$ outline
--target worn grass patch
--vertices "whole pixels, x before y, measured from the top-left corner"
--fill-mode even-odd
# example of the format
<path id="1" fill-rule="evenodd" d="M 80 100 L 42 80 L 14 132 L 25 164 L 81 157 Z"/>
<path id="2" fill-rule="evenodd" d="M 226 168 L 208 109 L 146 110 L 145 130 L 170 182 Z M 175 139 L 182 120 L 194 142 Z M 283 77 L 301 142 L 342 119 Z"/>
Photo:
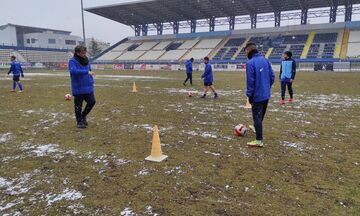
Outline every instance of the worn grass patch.
<path id="1" fill-rule="evenodd" d="M 70 92 L 70 82 L 67 72 L 39 71 L 26 71 L 25 90 L 22 94 L 8 92 L 12 82 L 6 77 L 0 77 L 0 214 L 27 215 L 62 215 L 67 214 L 96 215 L 357 215 L 360 211 L 360 135 L 359 131 L 360 123 L 360 73 L 299 73 L 295 85 L 295 103 L 279 107 L 279 82 L 275 85 L 264 128 L 266 148 L 260 149 L 248 149 L 245 144 L 253 138 L 253 133 L 244 138 L 233 137 L 233 128 L 237 123 L 251 124 L 251 112 L 244 108 L 246 101 L 244 90 L 245 76 L 240 73 L 216 73 L 215 85 L 219 89 L 220 99 L 197 99 L 202 89 L 200 79 L 196 79 L 194 88 L 183 88 L 184 72 L 131 72 L 99 71 L 96 80 L 97 105 L 89 117 L 89 128 L 85 130 L 76 129 L 72 102 L 64 101 L 64 95 Z M 143 161 L 150 153 L 152 135 L 150 130 L 155 123 L 159 126 L 163 150 L 169 157 L 168 161 L 158 164 Z M 130 92 L 133 80 L 137 83 L 139 92 L 135 94 Z M 188 98 L 186 92 L 191 89 L 199 92 L 196 97 Z M 200 77 L 200 73 L 195 73 L 193 77 Z"/>

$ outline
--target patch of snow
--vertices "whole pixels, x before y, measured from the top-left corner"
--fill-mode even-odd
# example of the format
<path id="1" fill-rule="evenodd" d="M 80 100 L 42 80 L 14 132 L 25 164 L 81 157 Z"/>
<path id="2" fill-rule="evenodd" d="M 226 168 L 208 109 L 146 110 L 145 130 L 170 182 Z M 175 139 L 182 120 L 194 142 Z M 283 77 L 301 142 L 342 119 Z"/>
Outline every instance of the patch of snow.
<path id="1" fill-rule="evenodd" d="M 221 154 L 219 153 L 215 153 L 207 151 L 204 151 L 205 154 L 210 154 L 216 156 L 221 156 Z"/>
<path id="2" fill-rule="evenodd" d="M 136 216 L 137 215 L 132 209 L 127 207 L 128 208 L 126 208 L 122 211 L 121 212 L 121 216 Z"/>
<path id="3" fill-rule="evenodd" d="M 4 211 L 5 210 L 9 209 L 23 202 L 21 201 L 15 200 L 15 201 L 8 203 L 4 206 L 0 206 L 0 212 Z"/>
<path id="4" fill-rule="evenodd" d="M 12 133 L 6 133 L 4 134 L 0 134 L 0 144 L 3 143 L 4 143 L 10 140 L 11 138 L 12 140 Z"/>
<path id="5" fill-rule="evenodd" d="M 56 144 L 46 144 L 48 145 L 43 145 L 35 147 L 35 149 L 30 152 L 34 153 L 37 157 L 41 157 L 49 155 L 49 154 L 61 152 L 58 147 L 60 147 Z"/>
<path id="6" fill-rule="evenodd" d="M 301 142 L 292 142 L 284 141 L 283 140 L 282 145 L 286 147 L 294 148 L 300 151 L 303 151 L 307 149 L 311 149 L 307 147 L 306 148 L 305 143 Z"/>
<path id="7" fill-rule="evenodd" d="M 209 132 L 205 132 L 201 134 L 202 137 L 207 138 L 217 138 L 217 135 L 213 134 Z"/>
<path id="8" fill-rule="evenodd" d="M 145 168 L 143 168 L 143 169 L 139 171 L 137 175 L 135 175 L 135 177 L 140 176 L 146 176 L 150 174 L 150 173 L 149 169 Z"/>
<path id="9" fill-rule="evenodd" d="M 86 207 L 82 204 L 74 204 L 67 207 L 67 208 L 72 211 L 72 213 L 76 215 L 81 214 L 82 214 L 82 210 L 86 209 L 84 208 Z"/>
<path id="10" fill-rule="evenodd" d="M 72 190 L 68 189 L 66 189 L 60 194 L 47 194 L 46 197 L 47 205 L 49 206 L 56 202 L 63 200 L 71 201 L 78 200 L 83 198 L 85 197 L 81 194 L 82 193 L 73 189 Z"/>

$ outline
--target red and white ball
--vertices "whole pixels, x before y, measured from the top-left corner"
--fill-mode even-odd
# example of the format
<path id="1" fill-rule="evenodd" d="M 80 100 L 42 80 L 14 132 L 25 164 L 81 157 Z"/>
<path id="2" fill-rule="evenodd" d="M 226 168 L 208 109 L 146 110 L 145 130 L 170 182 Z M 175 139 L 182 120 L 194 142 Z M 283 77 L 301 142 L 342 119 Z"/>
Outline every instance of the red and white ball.
<path id="1" fill-rule="evenodd" d="M 193 97 L 195 93 L 190 91 L 189 90 L 188 95 L 189 97 Z"/>
<path id="2" fill-rule="evenodd" d="M 238 124 L 240 125 L 235 126 L 234 130 L 234 134 L 237 136 L 241 136 L 242 137 L 246 135 L 248 129 L 242 124 Z"/>
<path id="3" fill-rule="evenodd" d="M 65 96 L 65 100 L 70 101 L 72 98 L 73 97 L 69 94 L 66 94 Z"/>

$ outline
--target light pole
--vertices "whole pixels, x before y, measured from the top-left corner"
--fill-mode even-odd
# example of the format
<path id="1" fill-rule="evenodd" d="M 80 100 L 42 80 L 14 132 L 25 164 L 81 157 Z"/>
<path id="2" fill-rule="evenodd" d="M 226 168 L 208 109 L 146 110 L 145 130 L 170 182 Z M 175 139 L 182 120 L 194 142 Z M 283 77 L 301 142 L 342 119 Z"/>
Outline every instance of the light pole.
<path id="1" fill-rule="evenodd" d="M 84 46 L 86 46 L 86 42 L 85 31 L 85 27 L 84 16 L 83 1 L 84 0 L 81 0 L 81 6 L 82 20 L 83 35 L 83 40 Z"/>

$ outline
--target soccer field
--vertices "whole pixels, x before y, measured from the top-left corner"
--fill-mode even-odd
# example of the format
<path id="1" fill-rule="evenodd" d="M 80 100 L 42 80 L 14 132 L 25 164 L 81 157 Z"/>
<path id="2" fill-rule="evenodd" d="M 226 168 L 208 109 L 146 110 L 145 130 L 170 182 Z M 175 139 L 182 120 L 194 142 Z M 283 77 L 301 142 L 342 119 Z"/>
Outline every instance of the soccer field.
<path id="1" fill-rule="evenodd" d="M 26 71 L 23 83 L 26 90 L 22 93 L 10 93 L 11 78 L 0 75 L 0 214 L 47 215 L 77 214 L 82 215 L 358 215 L 360 211 L 360 73 L 298 73 L 294 86 L 296 103 L 279 106 L 280 90 L 278 79 L 273 89 L 273 94 L 264 123 L 264 148 L 247 148 L 246 143 L 254 139 L 253 132 L 242 138 L 233 135 L 234 126 L 240 123 L 247 125 L 252 124 L 251 110 L 245 109 L 245 75 L 240 72 L 215 72 L 215 85 L 219 91 L 219 100 L 213 100 L 210 94 L 206 100 L 199 99 L 202 89 L 199 71 L 195 73 L 195 87 L 182 87 L 185 72 L 123 71 L 98 71 L 95 84 L 97 103 L 88 120 L 90 125 L 86 130 L 77 129 L 73 109 L 73 101 L 65 101 L 64 95 L 70 92 L 70 80 L 67 71 Z M 160 164 L 145 161 L 151 150 L 152 128 L 158 124 L 163 152 L 170 157 Z M 199 91 L 194 97 L 187 97 L 188 90 Z M 131 92 L 134 80 L 138 88 L 138 93 Z"/>

